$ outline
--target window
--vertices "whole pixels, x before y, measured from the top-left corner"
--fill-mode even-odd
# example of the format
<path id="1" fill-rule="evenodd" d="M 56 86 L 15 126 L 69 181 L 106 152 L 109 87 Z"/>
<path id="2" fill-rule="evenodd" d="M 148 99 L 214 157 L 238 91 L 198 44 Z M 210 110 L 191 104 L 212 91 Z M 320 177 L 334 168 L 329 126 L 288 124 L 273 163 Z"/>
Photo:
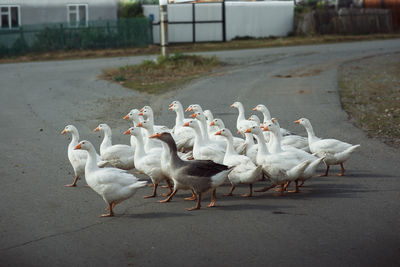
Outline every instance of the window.
<path id="1" fill-rule="evenodd" d="M 86 4 L 69 4 L 71 5 L 67 5 L 67 15 L 68 25 L 71 27 L 87 27 L 88 25 L 88 5 Z"/>
<path id="2" fill-rule="evenodd" d="M 0 8 L 0 28 L 3 29 L 7 29 L 18 28 L 20 25 L 20 7 L 18 6 L 7 6 L 1 5 Z"/>

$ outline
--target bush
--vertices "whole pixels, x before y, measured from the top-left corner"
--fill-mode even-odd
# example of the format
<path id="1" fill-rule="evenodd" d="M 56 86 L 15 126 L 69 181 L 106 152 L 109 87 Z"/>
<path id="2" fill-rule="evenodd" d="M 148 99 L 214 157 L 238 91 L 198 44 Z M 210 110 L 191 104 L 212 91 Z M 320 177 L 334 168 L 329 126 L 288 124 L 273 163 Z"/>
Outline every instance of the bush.
<path id="1" fill-rule="evenodd" d="M 124 18 L 143 17 L 143 8 L 141 3 L 139 2 L 123 2 L 121 8 L 121 17 Z"/>

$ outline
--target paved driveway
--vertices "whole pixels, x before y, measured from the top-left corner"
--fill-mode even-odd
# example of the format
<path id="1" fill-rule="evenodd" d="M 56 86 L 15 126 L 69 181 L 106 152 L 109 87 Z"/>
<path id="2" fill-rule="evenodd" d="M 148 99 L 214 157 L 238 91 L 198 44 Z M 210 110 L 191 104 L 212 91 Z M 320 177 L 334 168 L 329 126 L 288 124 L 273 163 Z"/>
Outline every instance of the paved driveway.
<path id="1" fill-rule="evenodd" d="M 140 62 L 153 57 L 141 57 L 26 63 L 0 65 L 0 150 L 1 177 L 0 266 L 265 266 L 400 266 L 400 242 L 399 221 L 400 202 L 399 151 L 367 137 L 363 132 L 353 126 L 341 107 L 337 90 L 337 67 L 347 61 L 375 55 L 400 52 L 400 40 L 381 41 L 235 51 L 211 52 L 230 64 L 217 73 L 196 81 L 182 89 L 159 96 L 142 95 L 116 85 L 97 79 L 103 68 Z M 167 109 L 170 102 L 177 98 L 186 106 L 195 102 L 213 111 L 215 116 L 224 119 L 227 127 L 234 129 L 237 112 L 229 107 L 235 100 L 243 101 L 248 116 L 252 107 L 260 103 L 266 104 L 274 117 L 278 118 L 282 126 L 300 134 L 305 134 L 305 130 L 292 121 L 304 116 L 310 119 L 318 136 L 337 138 L 355 144 L 361 144 L 361 148 L 346 164 L 346 177 L 315 178 L 308 182 L 301 193 L 277 197 L 272 192 L 258 193 L 253 198 L 245 199 L 238 195 L 249 190 L 244 186 L 239 187 L 231 198 L 221 196 L 229 190 L 228 184 L 217 190 L 217 208 L 210 209 L 205 207 L 209 197 L 203 199 L 203 207 L 200 211 L 188 212 L 183 209 L 193 204 L 182 200 L 188 192 L 179 192 L 171 203 L 163 204 L 155 203 L 162 198 L 142 199 L 152 188 L 142 190 L 133 198 L 117 206 L 114 218 L 98 218 L 105 207 L 104 201 L 80 180 L 77 188 L 64 188 L 64 184 L 72 182 L 73 176 L 67 157 L 68 138 L 59 134 L 66 124 L 75 124 L 80 131 L 81 138 L 91 140 L 98 148 L 101 137 L 91 131 L 101 122 L 108 123 L 113 129 L 114 143 L 129 143 L 129 137 L 121 135 L 130 125 L 121 118 L 130 110 L 150 103 L 156 112 L 156 122 L 170 126 L 174 123 L 174 114 Z M 339 168 L 330 168 L 333 175 Z M 256 188 L 265 186 L 261 182 Z"/>

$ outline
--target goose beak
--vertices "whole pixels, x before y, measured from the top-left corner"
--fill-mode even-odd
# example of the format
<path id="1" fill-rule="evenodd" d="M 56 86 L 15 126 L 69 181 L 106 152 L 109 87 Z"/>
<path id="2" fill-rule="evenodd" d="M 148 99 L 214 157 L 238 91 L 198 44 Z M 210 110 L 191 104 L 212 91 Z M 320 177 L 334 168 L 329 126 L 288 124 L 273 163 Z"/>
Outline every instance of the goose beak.
<path id="1" fill-rule="evenodd" d="M 129 129 L 125 131 L 124 134 L 125 135 L 130 135 L 131 133 Z"/>
<path id="2" fill-rule="evenodd" d="M 238 134 L 242 134 L 241 130 L 238 130 L 237 132 Z"/>
<path id="3" fill-rule="evenodd" d="M 170 104 L 168 109 L 171 110 L 173 109 L 173 104 Z"/>
<path id="4" fill-rule="evenodd" d="M 187 107 L 185 111 L 186 112 L 192 111 L 194 109 L 191 107 Z"/>
<path id="5" fill-rule="evenodd" d="M 257 107 L 255 107 L 251 110 L 256 111 L 257 111 Z"/>
<path id="6" fill-rule="evenodd" d="M 195 118 L 197 117 L 197 114 L 195 113 L 189 116 Z"/>
<path id="7" fill-rule="evenodd" d="M 65 128 L 61 133 L 61 134 L 65 134 L 66 132 Z"/>
<path id="8" fill-rule="evenodd" d="M 141 122 L 140 122 L 135 126 L 138 127 L 143 127 L 143 123 Z"/>
<path id="9" fill-rule="evenodd" d="M 276 120 L 275 118 L 271 118 L 271 120 L 274 124 Z"/>
<path id="10" fill-rule="evenodd" d="M 142 108 L 141 107 L 140 112 L 143 112 L 144 109 Z"/>
<path id="11" fill-rule="evenodd" d="M 143 116 L 143 112 L 142 111 L 137 115 L 142 116 Z"/>
<path id="12" fill-rule="evenodd" d="M 300 124 L 300 120 L 297 120 L 293 122 L 296 124 Z"/>
<path id="13" fill-rule="evenodd" d="M 96 132 L 100 130 L 99 127 L 97 127 L 92 131 Z"/>
<path id="14" fill-rule="evenodd" d="M 183 126 L 189 127 L 189 122 L 186 122 Z"/>
<path id="15" fill-rule="evenodd" d="M 216 132 L 215 135 L 221 135 L 221 130 L 220 130 Z"/>
<path id="16" fill-rule="evenodd" d="M 233 105 L 232 103 L 231 108 L 235 108 L 234 103 Z"/>
<path id="17" fill-rule="evenodd" d="M 81 144 L 80 143 L 73 149 L 76 150 L 81 149 Z"/>
<path id="18" fill-rule="evenodd" d="M 210 126 L 214 126 L 215 124 L 215 122 L 213 120 L 210 124 Z"/>
<path id="19" fill-rule="evenodd" d="M 122 118 L 125 120 L 128 120 L 129 118 L 129 114 L 128 114 Z"/>
<path id="20" fill-rule="evenodd" d="M 268 125 L 267 127 L 266 125 L 263 129 L 263 131 L 269 131 Z"/>
<path id="21" fill-rule="evenodd" d="M 251 133 L 251 128 L 247 128 L 245 132 L 246 133 Z"/>
<path id="22" fill-rule="evenodd" d="M 157 134 L 152 134 L 152 135 L 148 137 L 150 138 L 160 138 L 161 137 L 161 133 L 155 133 Z"/>

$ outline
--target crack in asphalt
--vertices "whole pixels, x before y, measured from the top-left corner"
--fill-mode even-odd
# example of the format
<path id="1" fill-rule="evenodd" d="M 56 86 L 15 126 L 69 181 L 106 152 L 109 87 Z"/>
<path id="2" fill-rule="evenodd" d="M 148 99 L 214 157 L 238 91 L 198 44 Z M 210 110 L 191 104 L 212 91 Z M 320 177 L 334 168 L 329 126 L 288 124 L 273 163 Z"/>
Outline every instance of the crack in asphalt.
<path id="1" fill-rule="evenodd" d="M 32 243 L 40 242 L 40 241 L 55 237 L 68 234 L 75 233 L 85 230 L 94 226 L 96 226 L 101 224 L 108 223 L 103 221 L 104 222 L 99 222 L 94 224 L 88 225 L 78 229 L 67 231 L 62 232 L 60 233 L 56 233 L 45 236 L 18 244 L 0 249 L 0 252 L 22 247 Z"/>

